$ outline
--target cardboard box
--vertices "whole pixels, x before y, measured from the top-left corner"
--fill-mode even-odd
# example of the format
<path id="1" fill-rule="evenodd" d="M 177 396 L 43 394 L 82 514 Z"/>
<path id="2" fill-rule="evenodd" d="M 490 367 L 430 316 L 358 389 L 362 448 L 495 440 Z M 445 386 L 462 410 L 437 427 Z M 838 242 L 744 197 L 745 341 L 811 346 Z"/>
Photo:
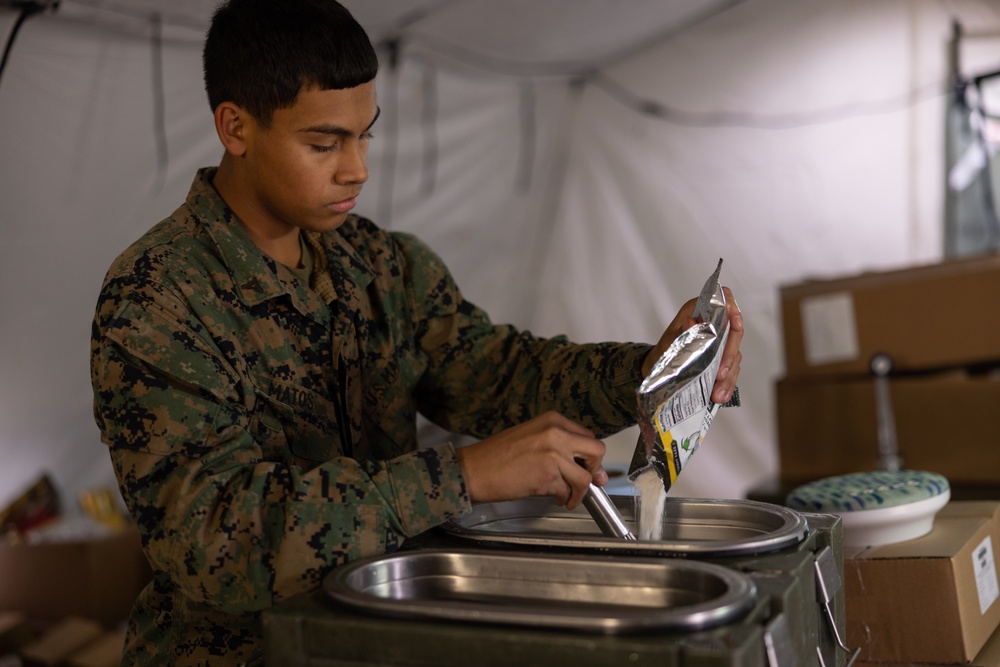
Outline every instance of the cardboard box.
<path id="1" fill-rule="evenodd" d="M 24 614 L 20 612 L 0 612 L 0 656 L 17 650 L 34 638 L 34 634 Z"/>
<path id="2" fill-rule="evenodd" d="M 995 483 L 1000 481 L 1000 448 L 996 444 L 1000 428 L 1000 378 L 990 375 L 978 376 L 956 371 L 947 373 L 892 378 L 888 384 L 893 410 L 898 450 L 905 468 L 941 473 L 953 483 Z M 790 480 L 809 480 L 878 468 L 878 436 L 875 392 L 873 380 L 832 378 L 786 379 L 776 383 L 777 430 L 781 476 Z"/>
<path id="3" fill-rule="evenodd" d="M 953 663 L 944 664 L 908 661 L 904 662 L 873 662 L 858 660 L 854 663 L 854 667 L 1000 667 L 1000 628 L 997 629 L 989 639 L 983 648 L 971 662 Z"/>
<path id="4" fill-rule="evenodd" d="M 845 596 L 847 645 L 861 648 L 860 659 L 875 662 L 967 663 L 977 656 L 1000 625 L 1000 589 L 995 558 L 1000 530 L 996 522 L 998 503 L 979 502 L 938 514 L 932 532 L 920 538 L 895 544 L 859 549 L 845 549 Z"/>
<path id="5" fill-rule="evenodd" d="M 900 270 L 864 274 L 832 280 L 810 281 L 780 288 L 786 377 L 868 375 L 872 356 L 878 353 L 889 353 L 897 370 L 916 370 L 975 365 L 1000 360 L 1000 280 L 1000 254 L 989 254 Z"/>
<path id="6" fill-rule="evenodd" d="M 94 620 L 70 616 L 55 625 L 50 630 L 23 647 L 19 652 L 25 667 L 56 667 L 62 665 L 68 657 L 99 638 L 103 632 L 100 625 Z"/>
<path id="7" fill-rule="evenodd" d="M 120 632 L 108 632 L 67 657 L 64 663 L 65 667 L 118 667 L 121 661 L 126 636 Z"/>
<path id="8" fill-rule="evenodd" d="M 992 500 L 968 500 L 959 502 L 954 501 L 949 503 L 938 512 L 935 518 L 988 518 L 992 520 L 996 526 L 1000 526 L 1000 501 Z"/>
<path id="9" fill-rule="evenodd" d="M 126 619 L 139 592 L 151 578 L 151 571 L 142 551 L 137 530 L 131 526 L 102 537 L 40 544 L 0 544 L 0 609 L 18 610 L 31 619 L 56 621 L 71 615 L 94 619 L 110 630 Z"/>

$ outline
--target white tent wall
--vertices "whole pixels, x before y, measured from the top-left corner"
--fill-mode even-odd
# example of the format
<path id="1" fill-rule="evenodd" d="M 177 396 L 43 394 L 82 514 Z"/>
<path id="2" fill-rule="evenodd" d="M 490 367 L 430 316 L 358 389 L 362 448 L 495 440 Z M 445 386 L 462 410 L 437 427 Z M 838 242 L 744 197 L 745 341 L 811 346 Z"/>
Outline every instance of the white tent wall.
<path id="1" fill-rule="evenodd" d="M 536 133 L 556 145 L 547 165 L 554 180 L 532 179 L 531 193 L 516 192 L 511 185 L 518 177 L 514 148 L 520 145 L 516 86 L 498 77 L 479 114 L 494 113 L 493 140 L 480 135 L 488 123 L 474 123 L 472 138 L 441 122 L 439 131 L 457 144 L 476 143 L 466 154 L 490 155 L 478 164 L 487 176 L 458 171 L 437 181 L 435 197 L 447 200 L 449 189 L 471 214 L 432 205 L 419 217 L 398 197 L 393 223 L 427 236 L 453 269 L 467 295 L 493 312 L 543 335 L 566 334 L 576 340 L 655 340 L 679 306 L 696 293 L 719 257 L 725 258 L 724 279 L 736 292 L 747 321 L 741 389 L 744 407 L 723 412 L 674 492 L 694 496 L 740 497 L 778 475 L 772 382 L 783 374 L 778 287 L 808 277 L 830 277 L 933 261 L 941 258 L 944 184 L 944 115 L 948 77 L 947 57 L 953 18 L 977 31 L 1000 31 L 999 6 L 988 2 L 804 2 L 777 0 L 744 3 L 605 70 L 603 74 L 635 95 L 690 114 L 674 123 L 636 113 L 593 81 L 565 98 L 551 94 L 538 104 L 537 116 L 549 119 L 557 134 Z M 993 70 L 1000 61 L 1000 36 L 964 59 L 971 72 Z M 609 440 L 611 463 L 627 464 L 637 436 L 634 427 Z M 416 152 L 424 138 L 415 120 L 401 134 Z M 567 156 L 558 147 L 567 123 L 572 127 Z M 402 173 L 410 173 L 416 191 L 417 173 L 399 168 L 394 187 L 402 188 Z M 546 201 L 553 188 L 560 193 L 554 208 Z M 488 86 L 489 72 L 475 79 L 477 86 Z M 482 239 L 459 242 L 451 234 Z M 375 182 L 385 176 L 375 163 Z M 558 85 L 542 78 L 539 88 Z M 451 224 L 431 218 L 445 214 Z M 422 103 L 414 97 L 410 113 Z"/>
<path id="2" fill-rule="evenodd" d="M 150 22 L 66 3 L 57 13 L 37 15 L 23 24 L 0 84 L 0 219 L 4 231 L 0 248 L 0 274 L 4 288 L 0 293 L 0 448 L 0 502 L 17 493 L 45 472 L 50 474 L 72 512 L 78 491 L 115 483 L 110 460 L 94 423 L 89 372 L 89 333 L 98 291 L 111 260 L 141 233 L 180 204 L 197 167 L 218 162 L 221 151 L 213 133 L 210 110 L 201 85 L 200 34 L 166 35 L 163 45 L 164 117 L 169 150 L 166 172 L 159 166 Z M 6 38 L 15 14 L 1 13 L 0 33 Z"/>
<path id="3" fill-rule="evenodd" d="M 746 320 L 741 388 L 743 408 L 723 411 L 674 491 L 681 495 L 738 497 L 776 477 L 778 468 L 772 383 L 783 373 L 778 286 L 810 277 L 833 276 L 933 260 L 940 256 L 943 200 L 943 118 L 949 16 L 936 2 L 783 2 L 746 3 L 606 71 L 608 77 L 637 95 L 686 112 L 706 127 L 636 115 L 599 87 L 589 88 L 580 113 L 554 242 L 543 279 L 543 301 L 557 307 L 536 314 L 534 323 L 542 332 L 562 328 L 584 339 L 652 338 L 684 299 L 695 293 L 720 256 L 724 258 L 723 280 L 734 289 Z M 634 435 L 613 450 L 613 457 L 627 457 Z"/>
<path id="4" fill-rule="evenodd" d="M 509 321 L 543 335 L 566 334 L 577 340 L 654 340 L 684 300 L 695 294 L 719 257 L 724 257 L 723 279 L 737 294 L 747 322 L 741 389 L 744 407 L 723 412 L 677 488 L 678 494 L 737 497 L 778 474 L 771 386 L 782 370 L 777 289 L 808 276 L 830 276 L 934 260 L 940 257 L 944 182 L 943 150 L 947 47 L 953 17 L 974 30 L 1000 32 L 1000 13 L 995 2 L 750 0 L 604 68 L 602 75 L 636 95 L 711 122 L 711 112 L 734 112 L 713 126 L 694 126 L 638 114 L 596 81 L 577 87 L 558 77 L 515 77 L 456 64 L 404 45 L 399 68 L 380 74 L 379 99 L 383 108 L 370 158 L 372 174 L 358 211 L 394 229 L 416 232 L 444 257 L 467 296 L 500 321 Z M 98 288 L 111 258 L 180 203 L 197 167 L 216 163 L 220 153 L 201 85 L 199 30 L 165 21 L 162 44 L 163 144 L 159 134 L 155 61 L 149 21 L 66 1 L 57 13 L 36 16 L 24 23 L 0 86 L 0 219 L 3 225 L 0 348 L 0 503 L 47 470 L 70 499 L 83 488 L 114 483 L 110 465 L 92 418 L 88 363 L 89 327 Z M 1000 60 L 1000 39 L 978 41 L 968 66 L 995 70 Z M 633 428 L 610 440 L 609 462 L 626 462 L 636 438 Z M 0 9 L 0 36 L 8 33 L 16 14 Z"/>

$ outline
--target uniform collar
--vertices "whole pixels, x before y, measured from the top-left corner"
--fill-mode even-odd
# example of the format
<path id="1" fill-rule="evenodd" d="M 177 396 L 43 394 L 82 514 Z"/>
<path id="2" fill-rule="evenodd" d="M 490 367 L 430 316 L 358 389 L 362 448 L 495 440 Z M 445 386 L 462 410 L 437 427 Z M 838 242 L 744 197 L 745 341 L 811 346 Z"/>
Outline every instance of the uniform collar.
<path id="1" fill-rule="evenodd" d="M 288 286 L 278 277 L 276 264 L 255 245 L 235 215 L 211 184 L 218 168 L 210 167 L 198 170 L 187 197 L 188 206 L 215 243 L 225 264 L 231 273 L 242 300 L 251 306 L 290 292 Z M 328 253 L 330 268 L 336 290 L 341 296 L 346 283 L 354 283 L 357 288 L 364 289 L 374 277 L 372 270 L 357 251 L 337 232 L 319 235 Z M 300 301 L 293 293 L 293 299 Z"/>
<path id="2" fill-rule="evenodd" d="M 251 240 L 235 215 L 211 184 L 218 168 L 211 167 L 198 170 L 187 197 L 187 205 L 215 243 L 225 264 L 229 270 L 242 300 L 249 305 L 254 305 L 286 293 L 286 287 L 277 276 L 273 262 L 267 258 Z"/>

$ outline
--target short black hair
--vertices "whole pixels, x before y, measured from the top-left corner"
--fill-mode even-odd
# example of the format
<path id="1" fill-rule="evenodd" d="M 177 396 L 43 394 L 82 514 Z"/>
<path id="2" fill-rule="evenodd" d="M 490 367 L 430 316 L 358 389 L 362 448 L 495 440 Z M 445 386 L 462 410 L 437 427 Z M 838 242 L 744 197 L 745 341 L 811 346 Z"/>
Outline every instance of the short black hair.
<path id="1" fill-rule="evenodd" d="M 378 70 L 378 58 L 366 32 L 345 7 L 333 0 L 226 0 L 215 9 L 203 50 L 203 67 L 206 92 L 213 112 L 222 102 L 231 101 L 247 110 L 265 127 L 269 126 L 275 110 L 291 106 L 302 88 L 316 87 L 322 90 L 351 88 L 373 80 Z"/>

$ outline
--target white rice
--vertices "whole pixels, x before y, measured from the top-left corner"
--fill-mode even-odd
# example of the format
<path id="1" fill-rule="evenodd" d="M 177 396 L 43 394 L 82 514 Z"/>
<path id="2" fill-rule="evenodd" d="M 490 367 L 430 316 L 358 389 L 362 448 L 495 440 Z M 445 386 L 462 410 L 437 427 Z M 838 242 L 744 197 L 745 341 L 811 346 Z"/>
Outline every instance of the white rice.
<path id="1" fill-rule="evenodd" d="M 639 474 L 633 482 L 638 491 L 637 499 L 638 505 L 638 540 L 662 540 L 665 503 L 667 493 L 661 478 L 654 468 L 651 466 Z"/>

